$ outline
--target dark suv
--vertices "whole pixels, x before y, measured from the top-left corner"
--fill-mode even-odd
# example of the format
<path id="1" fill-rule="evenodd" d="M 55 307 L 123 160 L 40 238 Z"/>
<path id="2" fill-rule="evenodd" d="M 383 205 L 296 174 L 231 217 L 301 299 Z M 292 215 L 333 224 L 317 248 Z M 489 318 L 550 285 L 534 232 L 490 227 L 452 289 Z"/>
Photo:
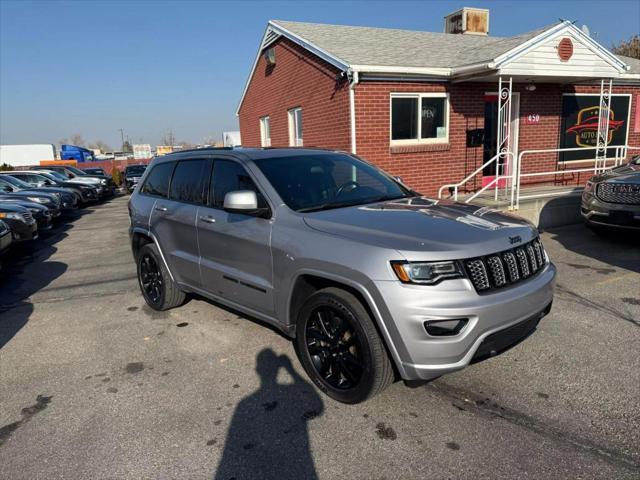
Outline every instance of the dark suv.
<path id="1" fill-rule="evenodd" d="M 640 230 L 640 155 L 625 165 L 606 171 L 591 178 L 587 183 L 582 196 L 581 213 L 587 225 L 597 231 L 602 228 L 625 229 Z"/>
<path id="2" fill-rule="evenodd" d="M 170 154 L 153 160 L 129 202 L 131 240 L 141 292 L 150 307 L 160 311 L 182 304 L 186 292 L 195 292 L 273 325 L 294 339 L 296 351 L 305 370 L 320 389 L 338 401 L 353 403 L 363 401 L 385 388 L 396 376 L 410 383 L 429 380 L 498 353 L 527 337 L 551 309 L 555 272 L 532 224 L 492 209 L 423 197 L 382 171 L 351 154 L 313 149 L 203 149 Z"/>

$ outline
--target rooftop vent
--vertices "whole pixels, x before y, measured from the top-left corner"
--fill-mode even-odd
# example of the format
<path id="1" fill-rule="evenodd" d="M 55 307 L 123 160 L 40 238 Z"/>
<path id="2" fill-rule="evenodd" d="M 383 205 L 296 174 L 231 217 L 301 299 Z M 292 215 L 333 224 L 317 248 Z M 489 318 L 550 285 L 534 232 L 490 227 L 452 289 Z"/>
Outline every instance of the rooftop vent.
<path id="1" fill-rule="evenodd" d="M 489 29 L 489 10 L 487 9 L 465 7 L 444 17 L 444 33 L 459 34 L 488 35 Z"/>

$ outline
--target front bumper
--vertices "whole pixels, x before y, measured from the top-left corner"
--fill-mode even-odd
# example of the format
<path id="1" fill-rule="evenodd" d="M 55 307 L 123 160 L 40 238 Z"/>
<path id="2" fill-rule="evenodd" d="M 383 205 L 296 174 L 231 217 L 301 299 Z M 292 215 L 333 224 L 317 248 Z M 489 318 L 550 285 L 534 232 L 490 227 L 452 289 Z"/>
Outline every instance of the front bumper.
<path id="1" fill-rule="evenodd" d="M 0 254 L 4 253 L 9 247 L 11 245 L 12 241 L 12 235 L 11 230 L 7 230 L 4 234 L 0 235 Z"/>
<path id="2" fill-rule="evenodd" d="M 33 223 L 28 224 L 23 222 L 16 221 L 11 223 L 11 228 L 13 237 L 13 241 L 17 242 L 21 242 L 38 239 L 38 229 L 36 221 L 34 219 Z"/>
<path id="3" fill-rule="evenodd" d="M 587 224 L 598 226 L 620 229 L 625 229 L 640 230 L 640 205 L 607 203 L 600 200 L 590 192 L 584 192 L 582 195 L 581 208 L 581 214 Z"/>
<path id="4" fill-rule="evenodd" d="M 393 281 L 378 281 L 374 283 L 388 311 L 389 318 L 384 318 L 385 326 L 400 363 L 399 369 L 404 380 L 429 380 L 444 374 L 461 369 L 482 357 L 481 345 L 489 336 L 527 321 L 536 323 L 548 312 L 552 302 L 556 273 L 556 267 L 550 263 L 534 277 L 508 288 L 483 295 L 477 294 L 467 279 L 445 281 L 435 286 L 408 285 Z M 425 328 L 426 321 L 468 319 L 465 327 L 456 335 L 435 337 L 428 334 Z M 521 337 L 512 342 L 517 343 Z"/>

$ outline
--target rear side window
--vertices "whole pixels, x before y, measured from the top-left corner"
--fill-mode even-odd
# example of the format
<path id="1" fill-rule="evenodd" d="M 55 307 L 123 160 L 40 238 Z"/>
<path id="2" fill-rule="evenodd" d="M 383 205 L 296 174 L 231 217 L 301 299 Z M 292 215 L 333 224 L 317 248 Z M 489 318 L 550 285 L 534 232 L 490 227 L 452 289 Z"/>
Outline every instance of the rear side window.
<path id="1" fill-rule="evenodd" d="M 141 190 L 142 193 L 156 196 L 167 197 L 168 195 L 169 184 L 171 176 L 175 163 L 171 162 L 162 163 L 154 167 L 147 178 Z"/>
<path id="2" fill-rule="evenodd" d="M 252 190 L 256 192 L 258 200 L 258 208 L 265 208 L 269 206 L 244 167 L 235 162 L 226 160 L 215 160 L 214 165 L 210 188 L 211 196 L 211 205 L 217 208 L 223 208 L 225 195 L 230 192 L 240 190 Z"/>
<path id="3" fill-rule="evenodd" d="M 203 196 L 205 171 L 207 166 L 207 160 L 189 160 L 178 162 L 172 178 L 170 190 L 170 199 L 180 201 L 192 203 L 203 203 Z"/>

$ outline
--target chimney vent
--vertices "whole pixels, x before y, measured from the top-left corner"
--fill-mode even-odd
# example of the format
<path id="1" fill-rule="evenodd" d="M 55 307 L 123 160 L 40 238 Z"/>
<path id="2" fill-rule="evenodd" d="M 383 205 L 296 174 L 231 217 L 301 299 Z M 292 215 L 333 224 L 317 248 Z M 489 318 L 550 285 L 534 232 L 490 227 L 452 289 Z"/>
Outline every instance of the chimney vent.
<path id="1" fill-rule="evenodd" d="M 465 7 L 444 17 L 444 33 L 461 34 L 488 35 L 489 29 L 489 9 Z"/>

